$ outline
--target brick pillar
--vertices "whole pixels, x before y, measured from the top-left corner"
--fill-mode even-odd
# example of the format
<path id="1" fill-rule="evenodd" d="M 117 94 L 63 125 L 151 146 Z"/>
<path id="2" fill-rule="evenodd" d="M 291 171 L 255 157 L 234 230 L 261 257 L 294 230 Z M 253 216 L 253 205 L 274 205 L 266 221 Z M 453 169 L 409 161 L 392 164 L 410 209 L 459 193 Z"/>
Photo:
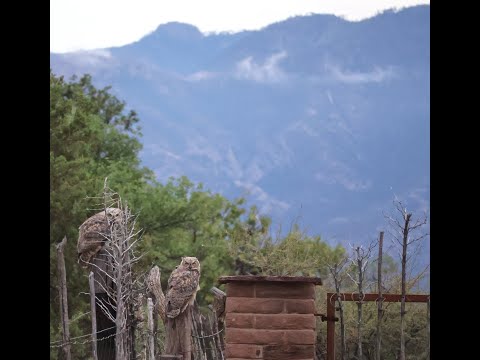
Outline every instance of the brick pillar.
<path id="1" fill-rule="evenodd" d="M 252 359 L 275 360 L 301 360 L 314 359 L 316 334 L 315 327 L 315 285 L 321 284 L 320 278 L 288 277 L 233 276 L 220 278 L 220 282 L 227 283 L 226 318 L 226 359 L 231 360 Z"/>

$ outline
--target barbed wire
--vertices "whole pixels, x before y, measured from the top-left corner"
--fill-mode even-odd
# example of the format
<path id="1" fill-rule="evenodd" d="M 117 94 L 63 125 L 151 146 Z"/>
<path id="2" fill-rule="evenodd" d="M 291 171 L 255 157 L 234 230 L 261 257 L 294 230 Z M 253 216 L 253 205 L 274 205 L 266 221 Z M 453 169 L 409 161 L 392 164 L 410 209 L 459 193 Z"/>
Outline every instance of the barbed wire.
<path id="1" fill-rule="evenodd" d="M 202 336 L 197 336 L 192 334 L 191 336 L 197 338 L 201 339 L 206 338 L 213 337 L 221 333 L 224 329 L 223 327 L 222 329 L 215 333 L 210 335 Z"/>
<path id="2" fill-rule="evenodd" d="M 86 337 L 90 337 L 94 334 L 92 333 L 88 334 L 82 335 L 79 336 L 70 338 L 70 341 L 66 343 L 61 344 L 60 346 L 64 346 L 70 344 L 72 344 L 72 340 L 74 340 Z M 112 326 L 112 327 L 100 330 L 95 333 L 96 334 L 116 328 L 116 326 Z M 62 341 L 64 340 L 58 340 L 56 341 L 50 342 L 50 347 L 54 347 L 56 346 L 51 345 Z M 109 336 L 111 336 L 110 334 Z M 92 341 L 91 339 L 90 341 Z"/>
<path id="3" fill-rule="evenodd" d="M 75 342 L 69 341 L 71 342 L 55 345 L 50 345 L 50 348 L 55 348 L 62 347 L 68 345 L 81 345 L 93 342 L 93 339 L 89 339 L 84 341 L 78 342 L 73 341 Z M 109 338 L 113 337 L 117 335 L 117 333 L 115 333 L 99 339 L 97 338 L 96 340 L 97 342 L 102 341 Z M 124 329 L 124 330 L 119 333 L 122 333 L 124 332 L 128 329 Z"/>

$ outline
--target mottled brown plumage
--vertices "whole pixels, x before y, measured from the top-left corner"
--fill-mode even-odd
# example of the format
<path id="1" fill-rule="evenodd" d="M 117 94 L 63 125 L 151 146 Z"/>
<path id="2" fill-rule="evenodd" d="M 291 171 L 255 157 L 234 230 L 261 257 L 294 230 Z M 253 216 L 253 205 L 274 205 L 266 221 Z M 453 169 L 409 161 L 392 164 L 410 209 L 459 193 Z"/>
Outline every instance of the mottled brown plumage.
<path id="1" fill-rule="evenodd" d="M 88 218 L 79 228 L 79 236 L 77 246 L 78 261 L 82 267 L 86 268 L 91 260 L 103 246 L 108 235 L 109 231 L 109 225 L 106 220 L 105 215 L 105 211 L 102 211 Z M 121 213 L 121 210 L 117 208 L 108 208 L 105 210 L 110 221 L 115 221 Z"/>
<path id="2" fill-rule="evenodd" d="M 168 281 L 168 287 L 166 295 L 166 314 L 168 318 L 174 318 L 184 312 L 189 305 L 193 305 L 198 289 L 199 291 L 200 267 L 200 263 L 196 257 L 183 257 L 181 263 L 172 273 Z"/>

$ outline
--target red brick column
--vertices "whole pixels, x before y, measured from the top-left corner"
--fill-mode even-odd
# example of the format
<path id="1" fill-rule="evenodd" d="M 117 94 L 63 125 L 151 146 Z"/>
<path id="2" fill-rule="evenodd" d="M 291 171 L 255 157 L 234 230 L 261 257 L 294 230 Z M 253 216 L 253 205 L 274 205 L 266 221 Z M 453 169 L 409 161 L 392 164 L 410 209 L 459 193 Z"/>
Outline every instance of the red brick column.
<path id="1" fill-rule="evenodd" d="M 220 282 L 227 283 L 226 318 L 226 359 L 231 360 L 252 359 L 275 360 L 301 360 L 314 359 L 316 334 L 315 327 L 315 285 L 321 284 L 320 278 L 290 277 L 233 276 L 220 278 Z"/>

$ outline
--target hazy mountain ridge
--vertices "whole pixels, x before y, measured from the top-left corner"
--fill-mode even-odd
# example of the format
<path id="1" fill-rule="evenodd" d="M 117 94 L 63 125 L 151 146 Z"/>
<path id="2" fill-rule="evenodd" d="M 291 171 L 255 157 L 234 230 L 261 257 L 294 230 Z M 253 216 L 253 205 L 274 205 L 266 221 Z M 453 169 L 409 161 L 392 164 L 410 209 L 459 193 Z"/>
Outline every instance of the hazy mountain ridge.
<path id="1" fill-rule="evenodd" d="M 418 6 L 398 12 L 388 12 L 361 22 L 349 22 L 332 16 L 318 15 L 292 18 L 257 31 L 205 36 L 191 25 L 172 23 L 159 26 L 157 30 L 135 43 L 123 47 L 70 54 L 50 54 L 53 72 L 68 75 L 89 72 L 99 85 L 110 85 L 129 106 L 137 110 L 142 120 L 145 144 L 142 156 L 146 165 L 154 169 L 161 179 L 183 174 L 229 196 L 245 194 L 286 228 L 298 214 L 310 233 L 319 233 L 329 239 L 353 241 L 371 239 L 384 223 L 381 210 L 389 210 L 394 195 L 407 199 L 410 207 L 418 210 L 429 209 L 430 33 L 430 6 Z"/>

